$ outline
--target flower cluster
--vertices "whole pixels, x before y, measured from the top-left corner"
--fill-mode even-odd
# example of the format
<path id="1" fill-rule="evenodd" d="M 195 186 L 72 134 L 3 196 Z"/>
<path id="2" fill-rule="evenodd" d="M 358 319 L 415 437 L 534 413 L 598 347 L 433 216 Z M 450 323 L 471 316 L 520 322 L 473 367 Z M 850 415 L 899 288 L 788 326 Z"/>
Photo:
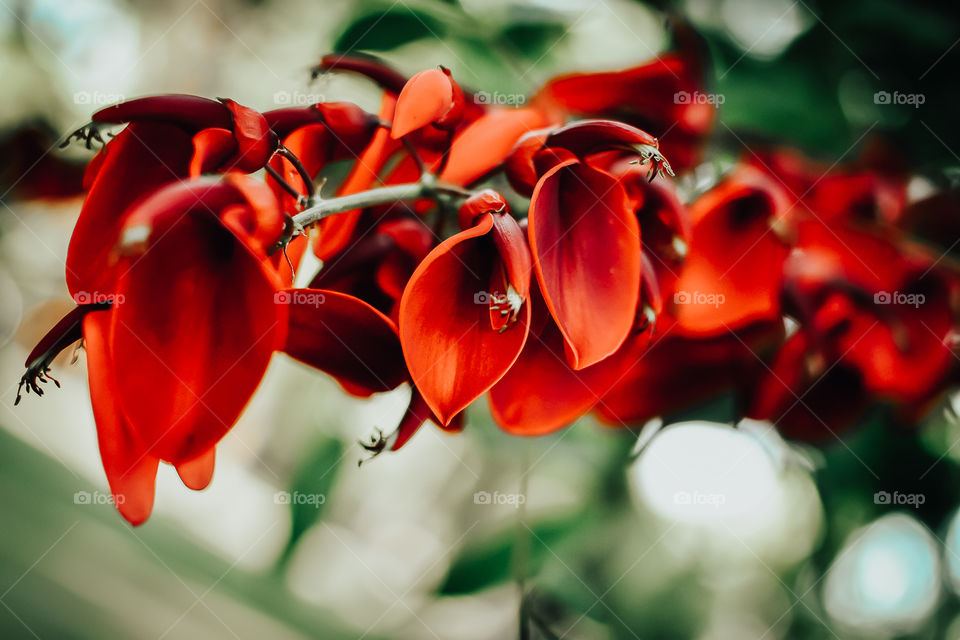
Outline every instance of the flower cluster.
<path id="1" fill-rule="evenodd" d="M 211 481 L 216 445 L 235 423 L 277 350 L 331 375 L 350 393 L 362 397 L 410 384 L 411 402 L 395 431 L 366 445 L 370 450 L 398 449 L 428 420 L 447 430 L 461 430 L 465 408 L 486 394 L 494 419 L 506 432 L 527 436 L 551 433 L 590 412 L 613 425 L 636 423 L 730 392 L 745 416 L 771 420 L 790 436 L 814 439 L 848 426 L 873 401 L 889 402 L 904 420 L 916 420 L 957 375 L 952 340 L 958 279 L 955 264 L 910 238 L 909 231 L 940 213 L 935 203 L 907 203 L 908 171 L 886 154 L 868 154 L 854 164 L 824 168 L 789 150 L 750 151 L 707 189 L 694 177 L 715 118 L 713 102 L 675 99 L 702 89 L 698 60 L 681 51 L 623 71 L 568 75 L 551 80 L 521 106 L 498 105 L 460 84 L 442 66 L 408 77 L 366 57 L 327 56 L 317 71 L 361 74 L 384 91 L 377 115 L 342 101 L 259 112 L 231 101 L 172 94 L 138 99 L 100 110 L 77 136 L 92 144 L 106 126 L 125 125 L 90 161 L 85 180 L 87 194 L 70 243 L 65 280 L 78 305 L 31 352 L 21 386 L 40 395 L 54 355 L 83 338 L 102 459 L 118 510 L 133 524 L 148 518 L 159 461 L 173 464 L 188 488 L 201 489 Z M 320 197 L 317 179 L 336 161 L 351 166 L 332 197 Z M 306 289 L 292 289 L 294 268 L 309 251 L 322 263 Z"/>

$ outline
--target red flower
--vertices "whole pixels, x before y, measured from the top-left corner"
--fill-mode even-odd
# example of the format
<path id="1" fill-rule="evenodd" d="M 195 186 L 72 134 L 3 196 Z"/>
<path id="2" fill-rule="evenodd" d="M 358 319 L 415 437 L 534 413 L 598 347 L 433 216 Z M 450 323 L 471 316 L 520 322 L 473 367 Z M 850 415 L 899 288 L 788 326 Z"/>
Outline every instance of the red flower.
<path id="1" fill-rule="evenodd" d="M 799 243 L 788 261 L 786 290 L 792 312 L 802 321 L 800 327 L 774 359 L 771 371 L 756 389 L 749 415 L 775 421 L 787 434 L 810 439 L 822 438 L 849 426 L 875 398 L 891 401 L 915 414 L 952 381 L 955 365 L 950 343 L 955 320 L 951 301 L 956 294 L 957 282 L 939 269 L 932 258 L 917 248 L 895 244 L 878 233 L 847 227 L 827 227 L 815 221 L 799 225 Z"/>
<path id="2" fill-rule="evenodd" d="M 515 361 L 527 338 L 530 310 L 527 303 L 531 267 L 529 250 L 522 230 L 508 212 L 506 202 L 496 193 L 488 190 L 467 200 L 460 213 L 463 231 L 444 241 L 425 258 L 410 279 L 400 304 L 400 336 L 411 377 L 428 405 L 444 425 L 498 381 Z"/>
<path id="3" fill-rule="evenodd" d="M 25 382 L 36 390 L 35 376 L 45 371 L 54 355 L 77 337 L 80 320 L 87 350 L 91 395 L 105 470 L 119 510 L 133 524 L 144 521 L 152 508 L 156 467 L 159 459 L 175 464 L 188 487 L 201 488 L 209 482 L 213 467 L 213 447 L 232 426 L 263 375 L 273 350 L 284 346 L 288 308 L 273 303 L 279 280 L 265 253 L 282 232 L 283 216 L 266 186 L 237 177 L 218 182 L 205 180 L 165 186 L 121 217 L 119 246 L 108 249 L 111 289 L 98 294 L 105 297 L 70 314 L 30 354 Z"/>
<path id="4" fill-rule="evenodd" d="M 532 197 L 529 216 L 530 243 L 537 277 L 546 305 L 563 335 L 567 358 L 576 370 L 596 363 L 613 353 L 625 340 L 634 322 L 640 292 L 640 229 L 635 215 L 629 207 L 624 189 L 615 178 L 574 159 L 559 164 L 542 177 Z"/>

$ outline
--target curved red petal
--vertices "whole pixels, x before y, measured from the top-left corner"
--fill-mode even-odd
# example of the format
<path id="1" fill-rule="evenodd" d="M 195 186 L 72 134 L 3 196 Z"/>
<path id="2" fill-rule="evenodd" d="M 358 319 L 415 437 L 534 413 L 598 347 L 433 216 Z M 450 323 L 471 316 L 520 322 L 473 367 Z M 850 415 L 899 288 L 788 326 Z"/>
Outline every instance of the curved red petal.
<path id="1" fill-rule="evenodd" d="M 401 92 L 406 82 L 407 78 L 384 63 L 371 56 L 331 54 L 323 57 L 316 69 L 331 71 L 346 71 L 356 73 L 368 77 L 389 93 L 396 95 Z"/>
<path id="2" fill-rule="evenodd" d="M 657 138 L 646 132 L 626 123 L 610 120 L 585 120 L 571 123 L 551 132 L 544 141 L 547 147 L 558 147 L 567 149 L 581 157 L 604 149 L 622 147 L 632 147 L 636 145 L 646 145 L 656 148 L 659 144 Z"/>
<path id="3" fill-rule="evenodd" d="M 527 338 L 529 319 L 529 305 L 524 303 L 516 322 L 503 331 L 496 331 L 491 326 L 489 314 L 490 302 L 488 289 L 497 259 L 492 241 L 485 237 L 493 227 L 492 219 L 488 217 L 475 227 L 455 235 L 443 242 L 426 257 L 411 277 L 400 303 L 400 337 L 410 374 L 429 406 L 444 425 L 498 381 L 515 361 Z"/>
<path id="4" fill-rule="evenodd" d="M 280 286 L 275 270 L 224 227 L 206 199 L 183 200 L 150 216 L 153 226 L 143 246 L 129 247 L 118 289 L 118 303 L 112 312 L 111 341 L 113 358 L 118 371 L 117 388 L 124 413 L 140 438 L 163 460 L 179 463 L 196 457 L 214 445 L 229 430 L 261 380 L 273 351 L 281 347 L 285 339 L 288 306 L 274 304 L 274 293 Z M 140 206 L 148 211 L 157 209 L 150 201 L 168 196 L 162 191 Z M 190 194 L 190 189 L 173 186 L 167 190 Z M 227 192 L 211 191 L 218 196 Z"/>
<path id="5" fill-rule="evenodd" d="M 548 308 L 564 336 L 569 360 L 576 370 L 596 363 L 613 353 L 625 340 L 633 325 L 639 298 L 641 262 L 640 228 L 623 189 L 612 176 L 574 161 L 569 161 L 555 167 L 541 178 L 533 195 L 529 217 L 530 245 L 538 281 Z"/>
<path id="6" fill-rule="evenodd" d="M 93 122 L 121 123 L 151 121 L 184 125 L 196 130 L 212 127 L 230 129 L 232 122 L 230 111 L 220 102 L 202 97 L 184 94 L 165 94 L 167 95 L 150 96 L 126 101 L 97 111 L 92 118 Z"/>
<path id="7" fill-rule="evenodd" d="M 276 134 L 272 131 L 263 115 L 256 111 L 228 99 L 221 100 L 233 116 L 233 124 L 232 128 L 238 147 L 237 153 L 230 163 L 230 168 L 246 173 L 254 172 L 264 167 L 277 147 L 278 139 Z"/>
<path id="8" fill-rule="evenodd" d="M 500 213 L 509 211 L 509 207 L 502 195 L 492 189 L 485 189 L 469 196 L 463 203 L 458 212 L 458 218 L 461 229 L 467 229 L 475 226 L 479 217 L 488 213 Z"/>
<path id="9" fill-rule="evenodd" d="M 197 177 L 203 174 L 216 172 L 227 160 L 235 155 L 237 151 L 237 143 L 231 131 L 219 128 L 208 128 L 200 131 L 193 137 L 194 153 L 190 163 L 189 173 L 190 177 Z"/>
<path id="10" fill-rule="evenodd" d="M 109 336 L 110 312 L 90 313 L 84 318 L 83 327 L 88 363 L 88 377 L 92 404 L 97 427 L 99 448 L 104 468 L 114 499 L 114 503 L 121 515 L 133 525 L 140 525 L 150 516 L 154 501 L 156 476 L 159 461 L 135 435 L 119 406 L 115 375 L 116 365 L 110 354 Z"/>
<path id="11" fill-rule="evenodd" d="M 541 110 L 530 108 L 519 109 L 492 109 L 465 127 L 455 136 L 451 148 L 448 162 L 440 177 L 443 181 L 460 185 L 469 185 L 495 168 L 505 161 L 517 141 L 524 133 L 547 126 L 552 123 Z"/>
<path id="12" fill-rule="evenodd" d="M 526 197 L 531 196 L 538 180 L 540 177 L 533 159 L 544 146 L 551 129 L 539 129 L 525 133 L 518 139 L 504 163 L 504 172 L 512 188 L 520 194 Z"/>
<path id="13" fill-rule="evenodd" d="M 493 222 L 492 237 L 505 268 L 508 283 L 514 289 L 521 299 L 526 300 L 529 294 L 532 269 L 532 260 L 526 234 L 517 221 L 507 212 L 492 215 Z"/>
<path id="14" fill-rule="evenodd" d="M 210 449 L 193 459 L 177 464 L 176 469 L 178 474 L 185 486 L 193 490 L 204 490 L 210 483 L 213 476 L 215 465 L 215 448 L 211 447 Z"/>

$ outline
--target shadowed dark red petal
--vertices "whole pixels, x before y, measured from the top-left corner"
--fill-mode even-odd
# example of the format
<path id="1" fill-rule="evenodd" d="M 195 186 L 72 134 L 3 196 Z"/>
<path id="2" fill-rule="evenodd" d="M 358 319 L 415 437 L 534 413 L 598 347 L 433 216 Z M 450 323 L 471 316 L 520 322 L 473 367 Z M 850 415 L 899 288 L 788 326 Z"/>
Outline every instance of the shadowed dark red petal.
<path id="1" fill-rule="evenodd" d="M 413 385 L 411 399 L 405 412 L 396 430 L 391 450 L 396 452 L 407 443 L 426 421 L 430 420 L 439 425 L 439 420 L 432 412 L 417 388 Z M 459 413 L 448 425 L 440 425 L 443 430 L 449 432 L 460 432 L 463 427 L 463 413 Z"/>
<path id="2" fill-rule="evenodd" d="M 331 71 L 348 71 L 368 77 L 389 93 L 397 95 L 401 92 L 407 80 L 406 77 L 379 60 L 371 56 L 330 54 L 323 57 L 316 69 Z"/>
<path id="3" fill-rule="evenodd" d="M 325 124 L 341 139 L 351 143 L 358 142 L 361 149 L 366 143 L 361 139 L 369 140 L 379 123 L 377 116 L 364 110 L 357 105 L 349 102 L 327 102 L 306 106 L 287 107 L 264 112 L 263 115 L 271 129 L 281 138 L 285 138 L 295 130 L 301 127 L 313 124 Z"/>
<path id="4" fill-rule="evenodd" d="M 581 369 L 596 363 L 613 353 L 625 340 L 634 322 L 639 297 L 641 261 L 640 229 L 623 189 L 610 175 L 574 161 L 569 161 L 556 167 L 542 177 L 533 195 L 529 217 L 530 245 L 538 280 L 548 308 L 564 336 L 568 360 L 575 369 Z"/>
<path id="5" fill-rule="evenodd" d="M 211 447 L 208 451 L 193 459 L 176 465 L 176 470 L 184 485 L 193 490 L 201 490 L 207 487 L 211 481 L 213 476 L 215 465 L 215 448 Z"/>
<path id="6" fill-rule="evenodd" d="M 759 359 L 783 338 L 783 322 L 755 324 L 745 331 L 720 335 L 712 338 L 694 339 L 681 337 L 675 329 L 669 329 L 669 320 L 656 326 L 659 337 L 652 342 L 635 366 L 629 367 L 624 375 L 596 407 L 598 418 L 615 425 L 643 423 L 651 418 L 684 409 L 726 392 L 753 389 L 756 379 L 767 370 Z"/>
<path id="7" fill-rule="evenodd" d="M 955 324 L 950 306 L 951 290 L 937 272 L 933 271 L 895 292 L 887 292 L 890 298 L 878 304 L 875 296 L 872 312 L 860 310 L 847 316 L 846 330 L 838 337 L 838 348 L 844 355 L 844 360 L 853 363 L 862 373 L 864 384 L 870 391 L 901 402 L 910 402 L 922 399 L 934 389 L 942 386 L 954 359 L 949 345 Z"/>
<path id="8" fill-rule="evenodd" d="M 221 102 L 202 97 L 183 94 L 168 94 L 135 99 L 102 109 L 94 114 L 92 118 L 93 122 L 104 122 L 119 123 L 144 121 L 165 122 L 187 126 L 196 130 L 212 127 L 232 129 L 232 120 L 230 112 Z"/>
<path id="9" fill-rule="evenodd" d="M 118 288 L 124 300 L 112 311 L 111 342 L 115 367 L 126 374 L 118 377 L 117 388 L 127 418 L 145 444 L 160 458 L 177 464 L 196 457 L 214 445 L 232 426 L 262 378 L 273 351 L 284 345 L 288 306 L 274 303 L 274 293 L 281 285 L 274 269 L 235 237 L 209 209 L 211 196 L 237 192 L 229 187 L 207 192 L 209 199 L 189 201 L 194 185 L 170 186 L 176 205 L 158 209 L 151 200 L 166 201 L 169 196 L 162 191 L 139 206 L 152 217 L 148 227 L 134 211 L 130 217 L 136 232 L 146 227 L 148 235 L 141 245 L 129 246 Z"/>
<path id="10" fill-rule="evenodd" d="M 368 304 L 352 296 L 335 291 L 312 289 L 289 289 L 278 294 L 278 300 L 290 306 L 289 329 L 284 351 L 293 358 L 330 374 L 351 394 L 362 396 L 393 389 L 407 380 L 407 372 L 395 325 L 391 320 Z"/>
<path id="11" fill-rule="evenodd" d="M 159 187 L 188 173 L 188 167 L 193 150 L 190 135 L 175 125 L 152 123 L 132 123 L 108 143 L 100 155 L 103 159 L 83 206 L 71 238 L 66 261 L 66 281 L 71 294 L 90 293 L 104 294 L 114 291 L 117 274 L 111 254 L 118 241 L 124 214 L 131 204 Z"/>
<path id="12" fill-rule="evenodd" d="M 479 224 L 444 241 L 426 257 L 411 277 L 400 303 L 400 337 L 410 374 L 429 406 L 444 425 L 498 381 L 515 361 L 527 338 L 529 319 L 529 305 L 524 303 L 516 322 L 501 332 L 491 328 L 489 288 L 497 257 L 492 240 L 486 237 L 494 226 L 489 216 Z"/>
<path id="13" fill-rule="evenodd" d="M 812 441 L 822 441 L 834 438 L 837 434 L 851 425 L 867 406 L 869 399 L 864 389 L 861 377 L 855 369 L 843 363 L 823 361 L 808 334 L 801 329 L 787 340 L 750 390 L 751 400 L 745 415 L 755 419 L 772 421 L 786 437 Z"/>
<path id="14" fill-rule="evenodd" d="M 585 120 L 571 123 L 552 132 L 546 139 L 545 146 L 565 148 L 580 156 L 584 156 L 604 149 L 624 147 L 631 148 L 637 145 L 658 146 L 658 139 L 642 130 L 625 123 L 609 120 Z"/>
<path id="15" fill-rule="evenodd" d="M 108 334 L 112 315 L 108 312 L 89 313 L 84 319 L 83 326 L 88 364 L 88 376 L 92 405 L 97 427 L 99 448 L 104 468 L 114 499 L 114 503 L 121 515 L 133 525 L 140 525 L 150 516 L 154 501 L 158 458 L 148 452 L 143 443 L 136 437 L 118 405 L 118 391 L 115 378 L 116 366 L 110 354 Z"/>

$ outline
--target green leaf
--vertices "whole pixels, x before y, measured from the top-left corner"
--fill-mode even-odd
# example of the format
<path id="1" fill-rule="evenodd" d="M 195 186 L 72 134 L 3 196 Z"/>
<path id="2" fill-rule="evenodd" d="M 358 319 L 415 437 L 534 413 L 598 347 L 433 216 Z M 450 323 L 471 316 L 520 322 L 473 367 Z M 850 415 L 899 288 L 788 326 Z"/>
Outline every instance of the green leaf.
<path id="1" fill-rule="evenodd" d="M 338 469 L 343 458 L 343 444 L 338 440 L 325 438 L 315 445 L 310 454 L 299 465 L 293 476 L 288 494 L 292 518 L 292 525 L 289 539 L 281 560 L 281 565 L 285 562 L 299 538 L 314 524 L 321 518 L 330 492 L 335 482 Z"/>
<path id="2" fill-rule="evenodd" d="M 335 51 L 340 52 L 359 50 L 375 50 L 380 51 L 391 50 L 414 41 L 427 38 L 442 38 L 446 32 L 444 25 L 436 19 L 425 12 L 405 7 L 367 14 L 355 19 L 349 26 L 344 29 L 334 45 Z"/>
<path id="3" fill-rule="evenodd" d="M 514 23 L 503 29 L 499 36 L 499 40 L 506 46 L 529 58 L 535 59 L 540 57 L 565 35 L 566 29 L 562 23 L 557 22 Z"/>

